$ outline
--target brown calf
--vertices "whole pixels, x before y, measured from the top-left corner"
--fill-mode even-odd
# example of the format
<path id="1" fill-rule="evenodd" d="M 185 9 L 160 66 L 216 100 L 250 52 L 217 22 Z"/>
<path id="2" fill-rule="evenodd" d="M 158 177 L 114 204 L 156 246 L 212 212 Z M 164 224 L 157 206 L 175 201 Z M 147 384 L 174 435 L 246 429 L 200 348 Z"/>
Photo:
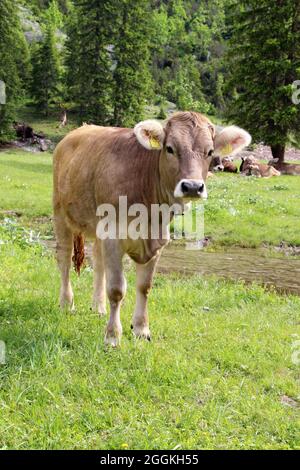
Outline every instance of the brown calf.
<path id="1" fill-rule="evenodd" d="M 238 168 L 233 162 L 231 157 L 225 157 L 222 159 L 222 163 L 224 168 L 224 172 L 236 173 L 238 172 Z"/>
<path id="2" fill-rule="evenodd" d="M 245 157 L 247 158 L 242 157 L 242 163 L 240 169 L 241 174 L 245 176 L 254 176 L 258 177 L 269 178 L 273 176 L 280 176 L 281 173 L 271 166 L 264 164 L 261 163 L 252 156 Z"/>
<path id="3" fill-rule="evenodd" d="M 209 171 L 212 172 L 217 172 L 225 170 L 222 162 L 222 158 L 219 156 L 213 156 L 213 157 L 210 164 Z"/>

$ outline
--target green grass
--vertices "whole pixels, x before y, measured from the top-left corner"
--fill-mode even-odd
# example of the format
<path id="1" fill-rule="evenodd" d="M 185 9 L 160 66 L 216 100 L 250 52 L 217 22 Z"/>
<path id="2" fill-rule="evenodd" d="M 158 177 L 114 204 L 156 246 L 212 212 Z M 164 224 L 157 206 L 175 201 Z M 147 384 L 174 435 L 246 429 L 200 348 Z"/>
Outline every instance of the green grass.
<path id="1" fill-rule="evenodd" d="M 292 176 L 282 176 L 278 178 L 267 179 L 228 174 L 220 174 L 208 180 L 209 198 L 205 206 L 205 234 L 212 237 L 215 245 L 237 245 L 245 247 L 257 247 L 263 244 L 276 245 L 283 241 L 293 245 L 300 245 L 300 178 Z"/>
<path id="2" fill-rule="evenodd" d="M 64 314 L 58 309 L 59 277 L 52 254 L 43 249 L 28 229 L 41 230 L 43 236 L 50 234 L 52 162 L 51 154 L 39 155 L 10 150 L 0 153 L 0 197 L 1 203 L 0 248 L 0 340 L 6 343 L 7 363 L 0 366 L 0 449 L 56 449 L 60 448 L 117 449 L 194 449 L 290 449 L 299 448 L 297 413 L 299 406 L 299 367 L 293 363 L 292 355 L 295 342 L 299 337 L 300 297 L 281 296 L 255 285 L 248 287 L 240 283 L 196 276 L 157 275 L 149 302 L 152 336 L 152 343 L 134 340 L 130 328 L 130 318 L 133 310 L 135 276 L 132 270 L 127 271 L 128 291 L 122 310 L 124 334 L 121 349 L 105 350 L 103 340 L 106 319 L 100 319 L 90 311 L 92 280 L 91 268 L 84 270 L 80 278 L 72 276 L 77 310 L 75 315 Z M 209 182 L 210 198 L 206 204 L 206 234 L 211 234 L 217 245 L 236 243 L 251 247 L 264 242 L 277 244 L 280 239 L 299 244 L 299 179 L 285 177 L 268 180 L 257 180 L 228 175 L 218 175 Z M 16 211 L 22 214 L 19 218 L 5 211 Z"/>
<path id="3" fill-rule="evenodd" d="M 0 152 L 0 222 L 4 217 L 13 218 L 15 211 L 18 215 L 20 224 L 30 227 L 34 227 L 36 230 L 41 231 L 44 235 L 53 233 L 50 219 L 52 211 L 52 155 L 48 153 L 40 154 L 34 154 L 15 149 Z"/>
<path id="4" fill-rule="evenodd" d="M 281 241 L 293 245 L 300 245 L 300 177 L 284 176 L 278 178 L 262 179 L 241 177 L 240 175 L 220 174 L 208 180 L 209 198 L 205 205 L 205 235 L 213 238 L 213 246 L 230 245 L 237 245 L 245 247 L 257 247 L 263 244 L 278 245 Z M 27 225 L 37 225 L 40 231 L 48 233 L 52 230 L 48 219 L 51 215 L 52 171 L 52 154 L 33 154 L 17 150 L 8 150 L 0 153 L 0 180 L 1 208 L 3 217 L 3 211 L 12 210 L 23 213 L 19 221 Z"/>
<path id="5" fill-rule="evenodd" d="M 63 314 L 58 308 L 58 275 L 53 258 L 38 246 L 29 246 L 27 242 L 11 241 L 9 236 L 2 234 L 6 240 L 0 251 L 0 336 L 7 348 L 7 364 L 0 367 L 0 447 L 6 449 L 70 448 L 107 449 L 171 449 L 175 447 L 185 449 L 251 449 L 293 449 L 299 445 L 296 409 L 282 403 L 283 397 L 290 397 L 297 405 L 297 367 L 292 360 L 292 350 L 296 335 L 300 298 L 282 297 L 256 286 L 246 288 L 243 284 L 195 277 L 157 276 L 149 305 L 153 338 L 151 343 L 134 340 L 129 326 L 134 302 L 134 273 L 128 272 L 129 289 L 122 311 L 124 333 L 121 349 L 105 350 L 103 340 L 106 319 L 100 319 L 89 311 L 92 277 L 90 270 L 84 271 L 80 279 L 73 277 L 77 309 L 76 315 Z"/>

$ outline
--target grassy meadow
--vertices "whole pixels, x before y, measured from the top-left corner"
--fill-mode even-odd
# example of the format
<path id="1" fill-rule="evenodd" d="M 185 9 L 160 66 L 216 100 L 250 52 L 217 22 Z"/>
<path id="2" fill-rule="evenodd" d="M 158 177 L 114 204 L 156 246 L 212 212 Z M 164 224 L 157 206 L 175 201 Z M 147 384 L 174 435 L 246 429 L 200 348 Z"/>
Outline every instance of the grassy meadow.
<path id="1" fill-rule="evenodd" d="M 131 269 L 127 272 L 128 292 L 122 309 L 123 335 L 121 349 L 105 350 L 103 340 L 106 318 L 100 319 L 89 309 L 92 289 L 92 269 L 86 268 L 79 279 L 72 273 L 77 315 L 63 314 L 58 307 L 59 279 L 53 254 L 39 244 L 39 238 L 51 238 L 51 187 L 52 183 L 51 154 L 33 154 L 15 150 L 0 152 L 0 340 L 6 344 L 6 364 L 0 365 L 0 448 L 5 449 L 226 449 L 294 449 L 300 446 L 298 421 L 299 401 L 299 366 L 292 361 L 293 346 L 299 337 L 300 297 L 282 296 L 258 286 L 197 276 L 157 275 L 149 303 L 152 343 L 134 340 L 130 328 L 130 318 L 133 310 L 135 275 Z M 205 211 L 205 233 L 212 238 L 216 249 L 222 245 L 259 246 L 264 243 L 272 246 L 284 241 L 288 244 L 300 245 L 300 193 L 299 178 L 285 177 L 264 180 L 223 174 L 209 180 L 209 196 Z"/>
<path id="2" fill-rule="evenodd" d="M 208 180 L 209 199 L 205 204 L 205 235 L 212 237 L 214 247 L 236 245 L 244 247 L 258 247 L 264 244 L 271 245 L 277 245 L 282 241 L 290 245 L 300 245 L 300 191 L 299 178 L 286 176 L 268 179 L 247 178 L 232 174 L 219 174 Z M 52 227 L 50 221 L 52 210 L 51 202 L 52 194 L 52 157 L 51 153 L 35 154 L 15 149 L 11 149 L 0 153 L 0 162 L 1 202 L 0 215 L 5 216 L 5 211 L 17 211 L 19 223 L 28 226 L 36 227 L 38 231 L 51 233 Z"/>

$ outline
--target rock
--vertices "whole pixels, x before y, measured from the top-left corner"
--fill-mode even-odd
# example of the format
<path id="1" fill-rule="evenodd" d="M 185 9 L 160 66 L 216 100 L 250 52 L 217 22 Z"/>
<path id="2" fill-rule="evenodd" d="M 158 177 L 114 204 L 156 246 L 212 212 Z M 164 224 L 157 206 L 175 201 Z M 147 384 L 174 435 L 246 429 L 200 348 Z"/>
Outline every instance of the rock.
<path id="1" fill-rule="evenodd" d="M 48 144 L 47 144 L 45 139 L 40 139 L 39 146 L 40 150 L 43 152 L 44 152 L 48 150 Z"/>

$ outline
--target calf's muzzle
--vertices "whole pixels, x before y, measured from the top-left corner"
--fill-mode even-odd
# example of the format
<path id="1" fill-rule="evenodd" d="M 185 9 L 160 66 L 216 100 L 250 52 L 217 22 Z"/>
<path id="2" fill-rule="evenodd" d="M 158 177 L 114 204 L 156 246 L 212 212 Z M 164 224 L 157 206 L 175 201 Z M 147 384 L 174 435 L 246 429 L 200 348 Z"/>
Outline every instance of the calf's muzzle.
<path id="1" fill-rule="evenodd" d="M 182 179 L 177 185 L 175 189 L 174 194 L 175 197 L 190 198 L 202 198 L 206 199 L 207 197 L 206 187 L 204 181 L 202 180 L 194 180 Z"/>

